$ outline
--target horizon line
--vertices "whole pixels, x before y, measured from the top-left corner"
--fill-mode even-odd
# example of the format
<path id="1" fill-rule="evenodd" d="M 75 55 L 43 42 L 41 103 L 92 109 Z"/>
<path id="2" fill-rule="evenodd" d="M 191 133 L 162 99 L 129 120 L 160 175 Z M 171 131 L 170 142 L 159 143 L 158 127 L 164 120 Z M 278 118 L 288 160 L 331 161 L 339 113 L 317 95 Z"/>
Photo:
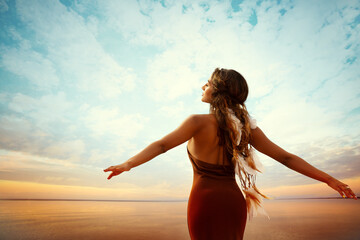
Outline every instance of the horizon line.
<path id="1" fill-rule="evenodd" d="M 187 199 L 67 199 L 53 198 L 49 199 L 43 198 L 3 198 L 5 199 L 0 198 L 0 201 L 89 201 L 110 202 L 186 202 L 189 200 Z M 353 199 L 351 198 L 345 197 L 347 198 L 337 197 L 287 197 L 289 198 L 283 197 L 279 197 L 281 198 L 264 199 L 264 201 L 275 200 L 301 200 L 322 199 Z M 358 195 L 357 198 L 360 198 Z"/>

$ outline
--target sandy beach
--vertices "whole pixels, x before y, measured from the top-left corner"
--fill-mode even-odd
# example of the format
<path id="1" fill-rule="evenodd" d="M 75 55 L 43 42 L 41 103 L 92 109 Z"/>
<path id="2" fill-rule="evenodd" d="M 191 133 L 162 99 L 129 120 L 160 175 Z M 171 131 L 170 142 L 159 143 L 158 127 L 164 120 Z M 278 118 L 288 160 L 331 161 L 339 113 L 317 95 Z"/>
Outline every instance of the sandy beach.
<path id="1" fill-rule="evenodd" d="M 1 200 L 0 205 L 0 239 L 10 240 L 21 239 L 27 240 L 38 239 L 47 239 L 51 240 L 64 239 L 164 239 L 190 239 L 187 228 L 186 212 L 187 202 L 115 202 L 93 201 L 9 201 Z M 300 199 L 296 200 L 268 200 L 263 203 L 271 218 L 270 220 L 261 215 L 247 222 L 244 239 L 248 240 L 265 239 L 288 239 L 319 239 L 334 240 L 344 239 L 348 240 L 359 239 L 360 235 L 359 222 L 360 202 L 349 199 L 319 199 L 305 200 Z"/>

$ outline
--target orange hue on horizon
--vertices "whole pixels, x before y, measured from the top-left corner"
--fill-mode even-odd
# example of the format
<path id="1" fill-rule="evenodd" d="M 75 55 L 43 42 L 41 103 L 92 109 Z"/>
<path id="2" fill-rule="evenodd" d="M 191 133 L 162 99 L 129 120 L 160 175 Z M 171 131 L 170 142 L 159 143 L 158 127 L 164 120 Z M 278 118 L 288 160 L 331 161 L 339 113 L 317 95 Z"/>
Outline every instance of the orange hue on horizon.
<path id="1" fill-rule="evenodd" d="M 167 188 L 166 184 L 160 185 L 150 188 L 143 188 L 133 185 L 121 185 L 116 188 L 81 186 L 57 185 L 39 183 L 14 181 L 0 180 L 0 199 L 16 199 L 20 198 L 31 199 L 101 199 L 105 200 L 128 199 L 183 199 L 187 198 L 187 189 L 177 189 L 173 191 Z"/>
<path id="2" fill-rule="evenodd" d="M 116 188 L 80 186 L 57 185 L 38 183 L 0 180 L 0 198 L 24 198 L 59 199 L 107 199 L 111 200 L 120 199 L 187 199 L 189 194 L 190 188 L 186 186 L 179 186 L 178 188 L 174 189 L 166 184 L 159 185 L 151 188 L 144 188 L 134 185 L 120 185 Z M 323 183 L 317 183 L 315 184 L 292 186 L 282 186 L 271 188 L 264 188 L 260 189 L 264 194 L 271 198 L 286 197 L 339 197 L 340 195 L 334 190 Z M 356 194 L 360 195 L 360 177 L 356 177 L 354 178 L 342 179 L 341 181 L 349 185 Z"/>
<path id="3" fill-rule="evenodd" d="M 305 185 L 287 186 L 282 186 L 270 188 L 265 188 L 261 189 L 264 194 L 271 197 L 340 197 L 339 193 L 331 188 L 326 184 L 321 182 L 317 182 L 319 183 Z M 360 195 L 360 177 L 353 177 L 355 178 L 339 179 L 339 180 L 350 186 L 354 193 L 358 196 Z"/>

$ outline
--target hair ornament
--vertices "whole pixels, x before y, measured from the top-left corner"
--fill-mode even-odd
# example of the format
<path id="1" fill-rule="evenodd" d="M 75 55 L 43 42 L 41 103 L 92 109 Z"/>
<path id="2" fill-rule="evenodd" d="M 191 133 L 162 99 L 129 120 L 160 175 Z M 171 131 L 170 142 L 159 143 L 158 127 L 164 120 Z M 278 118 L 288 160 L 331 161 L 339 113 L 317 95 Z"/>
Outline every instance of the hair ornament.
<path id="1" fill-rule="evenodd" d="M 263 202 L 262 198 L 268 198 L 260 193 L 256 187 L 255 182 L 257 171 L 263 173 L 265 169 L 259 160 L 253 148 L 249 148 L 249 157 L 244 156 L 239 152 L 235 158 L 235 172 L 238 176 L 240 181 L 240 188 L 245 195 L 249 219 L 251 219 L 259 214 L 266 216 L 270 219 L 269 215 L 268 215 L 263 206 L 262 207 Z M 236 135 L 235 137 L 237 146 L 240 144 L 243 125 L 240 120 L 236 117 L 234 111 L 228 107 L 227 111 L 228 117 L 233 125 L 233 129 L 235 129 Z M 252 118 L 248 114 L 248 117 L 251 129 L 255 129 L 257 126 L 256 120 Z M 243 174 L 245 178 L 244 181 Z"/>

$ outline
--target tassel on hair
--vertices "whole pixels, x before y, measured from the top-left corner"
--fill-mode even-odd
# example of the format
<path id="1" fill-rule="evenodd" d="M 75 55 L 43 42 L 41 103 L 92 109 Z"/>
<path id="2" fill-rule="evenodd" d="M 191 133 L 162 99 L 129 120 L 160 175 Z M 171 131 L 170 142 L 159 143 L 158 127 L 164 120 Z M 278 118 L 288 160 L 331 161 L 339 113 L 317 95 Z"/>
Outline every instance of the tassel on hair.
<path id="1" fill-rule="evenodd" d="M 235 168 L 235 172 L 238 176 L 241 183 L 241 188 L 244 193 L 247 206 L 247 210 L 248 214 L 250 220 L 259 213 L 259 214 L 267 216 L 269 220 L 270 218 L 265 210 L 262 205 L 262 198 L 270 199 L 267 196 L 263 195 L 255 185 L 255 180 L 257 172 L 263 172 L 264 168 L 263 166 L 257 157 L 253 148 L 250 147 L 247 157 L 241 153 L 237 149 L 241 141 L 242 131 L 244 126 L 241 122 L 235 115 L 234 111 L 228 108 L 227 110 L 228 118 L 234 130 L 234 133 L 231 138 L 235 140 L 232 147 L 233 153 L 233 160 Z M 245 125 L 248 127 L 249 124 L 252 129 L 256 128 L 256 120 L 251 118 L 250 116 L 246 116 L 250 119 Z"/>
<path id="2" fill-rule="evenodd" d="M 262 215 L 267 216 L 270 221 L 270 217 L 269 216 L 263 207 L 262 204 L 263 203 L 261 197 L 265 196 L 264 195 L 257 193 L 259 192 L 252 187 L 244 190 L 246 200 L 248 216 L 248 217 L 250 221 L 253 217 L 257 216 L 258 213 Z"/>

